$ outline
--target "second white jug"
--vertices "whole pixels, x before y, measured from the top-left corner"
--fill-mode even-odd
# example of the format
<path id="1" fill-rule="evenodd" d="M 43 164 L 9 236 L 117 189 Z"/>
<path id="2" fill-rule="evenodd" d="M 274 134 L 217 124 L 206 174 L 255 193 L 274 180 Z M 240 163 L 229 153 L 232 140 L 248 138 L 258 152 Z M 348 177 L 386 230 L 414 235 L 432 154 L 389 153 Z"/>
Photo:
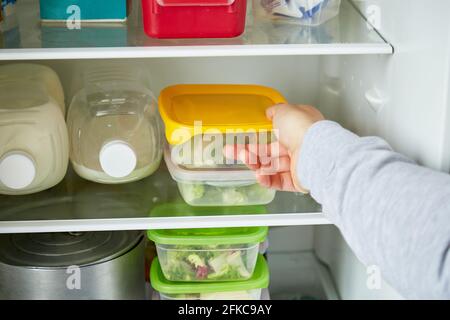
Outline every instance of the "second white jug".
<path id="1" fill-rule="evenodd" d="M 152 174 L 159 166 L 162 156 L 162 137 L 161 122 L 157 109 L 156 102 L 150 90 L 144 86 L 137 76 L 131 71 L 109 66 L 108 68 L 96 68 L 84 74 L 85 84 L 83 89 L 75 95 L 70 106 L 67 119 L 71 144 L 71 162 L 77 174 L 86 179 L 96 182 L 108 184 L 124 183 L 139 180 Z"/>

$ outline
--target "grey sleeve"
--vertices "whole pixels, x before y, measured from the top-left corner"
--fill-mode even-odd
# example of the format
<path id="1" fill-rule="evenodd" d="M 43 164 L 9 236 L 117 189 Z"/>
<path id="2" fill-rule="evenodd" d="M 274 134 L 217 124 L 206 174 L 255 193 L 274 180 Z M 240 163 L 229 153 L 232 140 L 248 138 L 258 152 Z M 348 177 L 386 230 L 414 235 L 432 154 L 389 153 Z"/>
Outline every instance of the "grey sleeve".
<path id="1" fill-rule="evenodd" d="M 384 279 L 406 298 L 450 299 L 450 176 L 418 165 L 400 154 L 394 152 L 384 140 L 376 137 L 359 137 L 331 121 L 320 121 L 312 126 L 306 133 L 300 153 L 297 168 L 298 177 L 304 187 L 309 189 L 313 198 L 322 205 L 324 213 L 341 231 L 347 242 L 361 261 L 367 265 L 375 265 L 379 267 Z"/>

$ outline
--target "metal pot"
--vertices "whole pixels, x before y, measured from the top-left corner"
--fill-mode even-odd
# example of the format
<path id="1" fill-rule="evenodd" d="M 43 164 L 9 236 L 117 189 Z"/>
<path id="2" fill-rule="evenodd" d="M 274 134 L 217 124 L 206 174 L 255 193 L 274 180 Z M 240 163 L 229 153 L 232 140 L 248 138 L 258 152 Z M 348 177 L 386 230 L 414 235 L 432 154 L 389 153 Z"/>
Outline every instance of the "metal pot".
<path id="1" fill-rule="evenodd" d="M 0 235 L 0 299 L 145 299 L 144 248 L 144 237 L 142 232 L 132 231 L 117 231 L 115 232 L 58 233 L 24 234 L 18 234 Z"/>

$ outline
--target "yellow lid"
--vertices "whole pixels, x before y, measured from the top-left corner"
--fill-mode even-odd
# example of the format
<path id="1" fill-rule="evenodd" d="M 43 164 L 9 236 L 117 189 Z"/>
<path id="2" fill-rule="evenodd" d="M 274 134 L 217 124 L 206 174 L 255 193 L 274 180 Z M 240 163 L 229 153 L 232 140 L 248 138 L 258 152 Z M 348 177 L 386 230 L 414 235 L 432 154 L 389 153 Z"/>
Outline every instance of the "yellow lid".
<path id="1" fill-rule="evenodd" d="M 173 145 L 185 142 L 197 134 L 212 133 L 226 133 L 230 130 L 240 130 L 247 132 L 267 131 L 272 129 L 272 122 L 266 118 L 265 112 L 268 107 L 281 103 L 287 103 L 280 93 L 273 89 L 267 87 L 254 85 L 176 85 L 165 88 L 161 93 L 159 99 L 160 114 L 165 124 L 167 141 Z"/>

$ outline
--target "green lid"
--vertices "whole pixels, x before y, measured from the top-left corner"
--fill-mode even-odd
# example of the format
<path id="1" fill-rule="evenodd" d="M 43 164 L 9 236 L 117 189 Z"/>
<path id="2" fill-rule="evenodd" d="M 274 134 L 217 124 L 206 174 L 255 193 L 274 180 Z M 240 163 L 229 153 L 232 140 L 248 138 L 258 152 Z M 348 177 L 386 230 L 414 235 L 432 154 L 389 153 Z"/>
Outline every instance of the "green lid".
<path id="1" fill-rule="evenodd" d="M 153 230 L 147 231 L 148 238 L 158 244 L 173 245 L 221 245 L 244 244 L 256 244 L 264 241 L 267 236 L 268 231 L 268 227 L 241 227 L 237 228 L 208 228 L 186 229 L 175 229 Z"/>
<path id="2" fill-rule="evenodd" d="M 268 213 L 266 207 L 261 205 L 257 206 L 220 206 L 216 207 L 212 206 L 191 206 L 184 203 L 166 203 L 159 205 L 155 206 L 150 213 L 150 217 L 163 217 L 186 216 L 207 216 L 230 215 L 243 215 L 264 214 Z"/>
<path id="3" fill-rule="evenodd" d="M 269 284 L 269 271 L 267 263 L 261 254 L 259 255 L 257 261 L 253 275 L 250 279 L 238 281 L 220 282 L 175 282 L 165 279 L 158 258 L 154 259 L 151 266 L 150 277 L 152 287 L 157 291 L 164 294 L 194 294 L 203 293 L 224 292 L 237 291 L 267 288 Z"/>

